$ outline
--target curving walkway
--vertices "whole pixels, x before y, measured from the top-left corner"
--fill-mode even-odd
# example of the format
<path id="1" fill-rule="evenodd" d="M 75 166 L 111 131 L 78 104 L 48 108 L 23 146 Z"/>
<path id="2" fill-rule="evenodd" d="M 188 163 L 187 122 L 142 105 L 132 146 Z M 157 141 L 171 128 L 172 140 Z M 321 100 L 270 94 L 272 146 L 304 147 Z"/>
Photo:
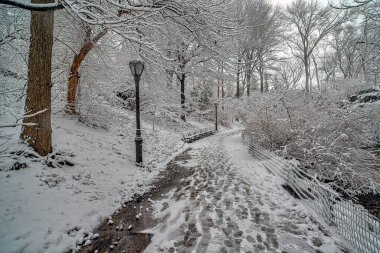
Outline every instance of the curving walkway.
<path id="1" fill-rule="evenodd" d="M 192 150 L 188 153 L 193 157 L 187 160 L 181 161 L 181 165 L 194 172 L 191 176 L 182 180 L 181 185 L 175 188 L 153 204 L 155 217 L 158 221 L 158 225 L 145 231 L 153 234 L 152 240 L 145 252 L 251 252 L 305 253 L 310 252 L 354 252 L 346 249 L 340 239 L 331 235 L 336 233 L 325 230 L 322 226 L 299 201 L 292 198 L 281 186 L 281 180 L 267 171 L 262 165 L 260 160 L 256 160 L 249 155 L 247 149 L 238 133 L 222 133 L 191 144 Z"/>

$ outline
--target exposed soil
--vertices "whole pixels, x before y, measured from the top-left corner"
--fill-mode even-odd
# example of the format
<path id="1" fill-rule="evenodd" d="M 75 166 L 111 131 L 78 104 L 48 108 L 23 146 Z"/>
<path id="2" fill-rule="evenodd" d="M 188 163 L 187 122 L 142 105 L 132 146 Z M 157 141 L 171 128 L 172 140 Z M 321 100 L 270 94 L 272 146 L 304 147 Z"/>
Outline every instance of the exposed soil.
<path id="1" fill-rule="evenodd" d="M 296 199 L 302 199 L 288 184 L 285 184 L 281 185 L 283 189 L 287 191 L 290 195 Z"/>
<path id="2" fill-rule="evenodd" d="M 134 196 L 132 201 L 127 202 L 108 219 L 104 220 L 93 233 L 99 234 L 99 238 L 95 240 L 89 245 L 82 247 L 80 252 L 85 253 L 107 253 L 111 252 L 120 253 L 124 252 L 133 253 L 142 253 L 150 242 L 152 235 L 140 232 L 148 228 L 155 226 L 158 221 L 154 220 L 152 212 L 152 202 L 160 199 L 164 195 L 174 188 L 180 187 L 181 179 L 191 176 L 195 171 L 181 165 L 191 158 L 187 150 L 179 155 L 167 165 L 167 167 L 158 177 L 154 183 L 152 189 L 148 192 L 139 196 Z"/>
<path id="3" fill-rule="evenodd" d="M 376 217 L 380 219 L 380 196 L 379 194 L 375 194 L 369 193 L 371 194 L 364 194 L 355 196 L 357 200 L 357 203 L 365 207 L 368 211 L 370 213 Z"/>

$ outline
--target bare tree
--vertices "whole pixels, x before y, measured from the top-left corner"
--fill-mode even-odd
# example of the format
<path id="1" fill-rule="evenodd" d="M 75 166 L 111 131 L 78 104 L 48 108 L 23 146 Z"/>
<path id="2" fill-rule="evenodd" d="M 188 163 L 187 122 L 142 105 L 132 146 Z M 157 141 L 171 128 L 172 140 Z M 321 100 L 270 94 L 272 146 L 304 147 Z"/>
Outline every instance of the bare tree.
<path id="1" fill-rule="evenodd" d="M 28 55 L 27 55 L 30 39 L 30 17 L 29 12 L 16 8 L 0 8 L 0 56 L 0 73 L 6 76 L 11 76 L 20 79 L 27 79 L 27 73 L 26 68 Z"/>
<path id="2" fill-rule="evenodd" d="M 335 80 L 337 64 L 337 61 L 334 53 L 325 53 L 321 59 L 321 70 L 323 71 L 324 77 L 324 82 L 336 81 Z"/>
<path id="3" fill-rule="evenodd" d="M 345 26 L 347 27 L 340 26 L 336 28 L 332 34 L 333 38 L 332 42 L 330 44 L 335 51 L 335 57 L 339 68 L 342 73 L 344 78 L 352 78 L 354 74 L 355 70 L 355 64 L 359 59 L 360 55 L 358 51 L 358 47 L 357 43 L 359 39 L 358 33 L 356 32 L 358 29 L 351 25 Z"/>
<path id="4" fill-rule="evenodd" d="M 286 38 L 294 56 L 300 59 L 304 63 L 305 79 L 305 91 L 310 93 L 310 71 L 311 59 L 313 52 L 322 39 L 324 39 L 333 29 L 347 20 L 350 16 L 348 12 L 344 11 L 336 10 L 330 7 L 321 7 L 316 0 L 305 1 L 303 0 L 297 0 L 287 7 L 286 19 L 293 28 L 292 34 Z M 294 37 L 293 33 L 298 34 Z"/>
<path id="5" fill-rule="evenodd" d="M 380 3 L 377 1 L 367 1 L 365 4 L 361 5 L 358 9 L 358 13 L 363 20 L 364 20 L 361 24 L 361 29 L 362 33 L 360 37 L 356 43 L 360 56 L 361 64 L 361 68 L 363 72 L 365 78 L 367 82 L 378 85 L 380 82 L 380 40 L 378 35 L 380 32 L 380 17 L 379 19 L 380 11 Z M 354 10 L 357 10 L 355 7 Z"/>
<path id="6" fill-rule="evenodd" d="M 276 85 L 278 88 L 286 90 L 293 89 L 297 88 L 304 73 L 302 66 L 299 61 L 298 61 L 294 59 L 293 60 L 289 59 L 289 60 L 281 62 L 279 69 L 276 76 L 276 81 L 278 82 Z"/>
<path id="7" fill-rule="evenodd" d="M 73 61 L 70 68 L 70 73 L 68 83 L 68 85 L 66 111 L 71 114 L 75 114 L 76 110 L 77 92 L 80 78 L 79 69 L 81 65 L 85 58 L 91 50 L 102 37 L 107 33 L 108 29 L 101 29 L 98 33 L 93 36 L 91 27 L 85 24 L 84 26 L 85 34 L 85 39 L 78 53 L 75 54 Z"/>
<path id="8" fill-rule="evenodd" d="M 178 46 L 176 53 L 177 57 L 177 65 L 175 73 L 180 83 L 181 112 L 181 120 L 186 121 L 186 105 L 185 107 L 186 101 L 185 91 L 186 85 L 186 78 L 191 72 L 192 67 L 197 65 L 201 63 L 205 64 L 204 63 L 213 59 L 207 54 L 207 50 L 204 45 L 200 44 L 201 43 L 194 41 L 181 42 Z"/>
<path id="9" fill-rule="evenodd" d="M 378 35 L 380 32 L 380 2 L 376 0 L 349 0 L 345 1 L 342 1 L 338 4 L 330 4 L 334 9 L 345 10 L 352 10 L 359 16 L 361 21 L 359 26 L 361 31 L 361 35 L 359 35 L 355 44 L 355 49 L 358 51 L 360 60 L 360 67 L 367 82 L 375 84 L 380 83 L 380 42 Z"/>
<path id="10" fill-rule="evenodd" d="M 245 63 L 245 76 L 247 85 L 247 94 L 249 97 L 252 75 L 255 68 L 260 76 L 260 89 L 262 93 L 265 89 L 265 73 L 269 65 L 271 65 L 276 58 L 276 54 L 279 50 L 281 43 L 280 35 L 282 31 L 282 26 L 280 21 L 281 15 L 279 8 L 273 6 L 266 0 L 257 0 L 253 1 L 248 1 L 245 3 L 245 12 L 244 14 L 246 30 L 246 37 L 243 43 L 243 52 Z"/>

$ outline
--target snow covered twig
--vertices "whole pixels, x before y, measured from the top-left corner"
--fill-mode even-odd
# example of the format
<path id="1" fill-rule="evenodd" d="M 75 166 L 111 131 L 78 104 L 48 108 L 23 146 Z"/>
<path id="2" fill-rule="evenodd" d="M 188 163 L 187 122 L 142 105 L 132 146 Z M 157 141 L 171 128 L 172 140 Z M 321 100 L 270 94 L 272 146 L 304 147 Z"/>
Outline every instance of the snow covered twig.
<path id="1" fill-rule="evenodd" d="M 19 123 L 20 120 L 27 118 L 34 117 L 47 111 L 46 107 L 45 109 L 42 110 L 35 113 L 21 116 L 17 116 L 12 114 L 11 112 L 11 114 L 15 119 L 15 123 L 11 124 L 8 124 L 0 125 L 0 128 L 7 128 L 21 126 L 35 126 L 38 124 L 34 123 Z"/>

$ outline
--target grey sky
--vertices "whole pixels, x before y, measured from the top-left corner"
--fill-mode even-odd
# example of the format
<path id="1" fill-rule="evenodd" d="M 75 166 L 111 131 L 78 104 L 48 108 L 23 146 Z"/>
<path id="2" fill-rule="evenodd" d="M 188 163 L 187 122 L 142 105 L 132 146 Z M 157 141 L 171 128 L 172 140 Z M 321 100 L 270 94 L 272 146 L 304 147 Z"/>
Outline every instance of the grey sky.
<path id="1" fill-rule="evenodd" d="M 295 0 L 271 0 L 272 3 L 278 3 L 279 5 L 286 6 Z M 340 2 L 337 0 L 317 0 L 324 5 L 325 5 L 329 2 L 334 2 L 332 3 Z"/>

